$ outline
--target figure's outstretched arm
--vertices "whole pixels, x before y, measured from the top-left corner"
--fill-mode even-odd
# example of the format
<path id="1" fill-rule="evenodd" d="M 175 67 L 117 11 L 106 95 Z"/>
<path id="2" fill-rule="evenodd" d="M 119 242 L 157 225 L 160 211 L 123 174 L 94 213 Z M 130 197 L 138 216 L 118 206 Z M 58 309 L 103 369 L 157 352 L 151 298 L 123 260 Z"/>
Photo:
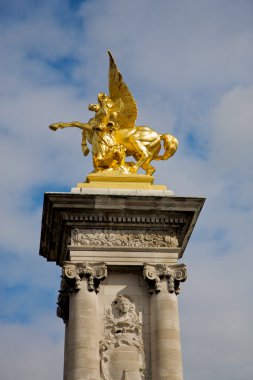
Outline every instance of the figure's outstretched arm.
<path id="1" fill-rule="evenodd" d="M 79 128 L 83 130 L 90 130 L 92 128 L 90 124 L 86 123 L 82 123 L 77 121 L 74 121 L 65 123 L 64 122 L 54 123 L 50 125 L 49 126 L 50 129 L 54 131 L 58 130 L 56 129 L 61 129 L 69 127 L 74 127 Z"/>

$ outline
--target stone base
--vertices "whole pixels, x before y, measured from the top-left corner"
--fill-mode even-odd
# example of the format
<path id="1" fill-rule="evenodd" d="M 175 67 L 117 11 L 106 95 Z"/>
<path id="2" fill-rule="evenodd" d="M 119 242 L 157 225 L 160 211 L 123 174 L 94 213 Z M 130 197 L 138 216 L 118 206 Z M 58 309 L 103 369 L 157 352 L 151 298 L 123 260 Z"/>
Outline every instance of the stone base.
<path id="1" fill-rule="evenodd" d="M 71 189 L 71 193 L 87 195 L 89 194 L 104 195 L 113 195 L 134 196 L 145 196 L 166 197 L 173 197 L 175 193 L 171 190 L 158 190 L 153 187 L 149 189 L 123 188 L 105 188 L 101 187 L 96 188 L 95 186 L 91 187 L 79 187 L 73 188 Z"/>
<path id="2" fill-rule="evenodd" d="M 129 189 L 134 189 L 155 190 L 165 190 L 168 188 L 164 185 L 153 185 L 154 179 L 151 175 L 137 174 L 122 174 L 114 173 L 108 172 L 110 173 L 92 173 L 88 175 L 85 182 L 77 184 L 77 188 L 106 188 Z"/>

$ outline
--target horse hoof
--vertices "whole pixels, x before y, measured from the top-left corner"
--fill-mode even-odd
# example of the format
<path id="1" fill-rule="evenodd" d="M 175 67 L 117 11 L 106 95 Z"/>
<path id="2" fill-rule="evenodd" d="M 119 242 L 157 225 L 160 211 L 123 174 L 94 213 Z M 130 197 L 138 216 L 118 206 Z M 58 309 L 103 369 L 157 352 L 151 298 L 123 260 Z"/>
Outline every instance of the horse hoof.
<path id="1" fill-rule="evenodd" d="M 148 175 L 152 176 L 156 170 L 154 167 L 153 169 L 151 169 L 147 170 L 146 175 Z"/>

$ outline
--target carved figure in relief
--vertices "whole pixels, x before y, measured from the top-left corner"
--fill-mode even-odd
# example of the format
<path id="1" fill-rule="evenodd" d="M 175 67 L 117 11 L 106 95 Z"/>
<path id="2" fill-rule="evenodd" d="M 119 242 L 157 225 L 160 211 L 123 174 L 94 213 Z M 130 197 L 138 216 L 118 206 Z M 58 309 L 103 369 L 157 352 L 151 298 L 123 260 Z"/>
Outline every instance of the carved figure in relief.
<path id="1" fill-rule="evenodd" d="M 139 380 L 144 380 L 145 361 L 144 354 L 144 349 L 142 337 L 142 325 L 140 316 L 137 313 L 134 304 L 128 296 L 118 296 L 113 303 L 113 307 L 107 310 L 105 317 L 105 332 L 104 339 L 100 341 L 101 378 L 101 380 L 120 380 L 124 379 Z"/>
<path id="2" fill-rule="evenodd" d="M 71 244 L 78 246 L 85 246 L 118 247 L 134 247 L 138 248 L 161 247 L 176 247 L 179 245 L 177 236 L 173 230 L 169 230 L 165 232 L 147 233 L 141 229 L 139 232 L 134 232 L 130 230 L 124 230 L 124 232 L 115 231 L 115 232 L 108 231 L 107 229 L 96 230 L 72 229 L 72 235 Z"/>
<path id="3" fill-rule="evenodd" d="M 98 94 L 98 104 L 89 104 L 88 109 L 96 114 L 86 123 L 82 123 L 78 121 L 67 122 L 60 122 L 52 124 L 48 127 L 53 131 L 68 127 L 76 127 L 82 129 L 82 151 L 85 156 L 89 154 L 88 141 L 92 146 L 92 151 L 94 168 L 94 172 L 99 172 L 116 174 L 127 174 L 136 173 L 140 167 L 145 171 L 147 175 L 151 175 L 155 172 L 155 168 L 151 164 L 151 160 L 166 160 L 175 154 L 178 144 L 177 138 L 169 134 L 159 134 L 154 130 L 146 126 L 135 126 L 135 122 L 137 117 L 137 105 L 128 87 L 124 81 L 110 52 L 108 52 L 110 61 L 109 72 L 109 96 L 102 92 Z M 125 156 L 133 157 L 136 162 L 125 162 Z M 162 148 L 162 143 L 164 150 L 163 154 L 159 154 Z"/>

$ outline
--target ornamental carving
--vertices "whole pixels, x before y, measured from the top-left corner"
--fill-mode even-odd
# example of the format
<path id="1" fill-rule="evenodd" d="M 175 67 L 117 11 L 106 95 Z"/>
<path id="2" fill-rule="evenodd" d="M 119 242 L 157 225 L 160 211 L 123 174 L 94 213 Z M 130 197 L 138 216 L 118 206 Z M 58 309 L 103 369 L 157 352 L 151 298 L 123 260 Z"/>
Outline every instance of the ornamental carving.
<path id="1" fill-rule="evenodd" d="M 69 298 L 70 294 L 74 292 L 75 288 L 72 283 L 68 283 L 66 278 L 63 275 L 61 281 L 61 286 L 59 291 L 57 303 L 57 308 L 56 313 L 59 318 L 63 319 L 64 323 L 68 322 L 69 316 Z"/>
<path id="2" fill-rule="evenodd" d="M 91 291 L 99 292 L 100 282 L 106 278 L 107 274 L 107 268 L 105 264 L 101 263 L 102 264 L 97 263 L 93 264 L 85 263 L 76 263 L 66 262 L 62 269 L 62 274 L 61 287 L 59 291 L 58 299 L 57 304 L 57 316 L 63 319 L 64 323 L 68 320 L 69 316 L 69 297 L 71 293 L 81 290 L 81 282 L 82 278 L 86 278 L 87 282 L 88 290 Z"/>
<path id="3" fill-rule="evenodd" d="M 161 288 L 160 281 L 165 278 L 167 280 L 168 288 L 169 293 L 175 293 L 176 295 L 180 293 L 180 283 L 186 280 L 187 276 L 187 272 L 185 264 L 167 265 L 160 264 L 156 265 L 152 265 L 146 264 L 144 267 L 143 275 L 148 284 L 150 294 L 160 292 Z"/>
<path id="4" fill-rule="evenodd" d="M 135 306 L 130 297 L 123 295 L 119 295 L 113 302 L 112 307 L 107 310 L 105 316 L 105 332 L 104 337 L 100 342 L 100 352 L 101 374 L 100 380 L 110 380 L 127 379 L 142 380 L 146 379 L 145 374 L 145 363 L 144 348 L 142 336 L 142 322 L 141 317 L 136 311 Z"/>
<path id="5" fill-rule="evenodd" d="M 73 229 L 71 235 L 71 245 L 75 246 L 90 247 L 125 247 L 144 248 L 161 247 L 165 248 L 174 247 L 178 247 L 179 243 L 175 231 L 171 230 L 158 232 L 154 231 L 148 232 L 144 230 L 140 230 L 136 231 L 130 230 L 114 231 L 106 229 Z"/>
<path id="6" fill-rule="evenodd" d="M 79 290 L 81 285 L 81 277 L 86 277 L 88 280 L 88 291 L 94 291 L 99 292 L 100 281 L 106 278 L 107 274 L 107 267 L 103 264 L 74 263 L 66 262 L 63 268 L 63 275 L 69 279 L 74 281 L 75 290 Z"/>

